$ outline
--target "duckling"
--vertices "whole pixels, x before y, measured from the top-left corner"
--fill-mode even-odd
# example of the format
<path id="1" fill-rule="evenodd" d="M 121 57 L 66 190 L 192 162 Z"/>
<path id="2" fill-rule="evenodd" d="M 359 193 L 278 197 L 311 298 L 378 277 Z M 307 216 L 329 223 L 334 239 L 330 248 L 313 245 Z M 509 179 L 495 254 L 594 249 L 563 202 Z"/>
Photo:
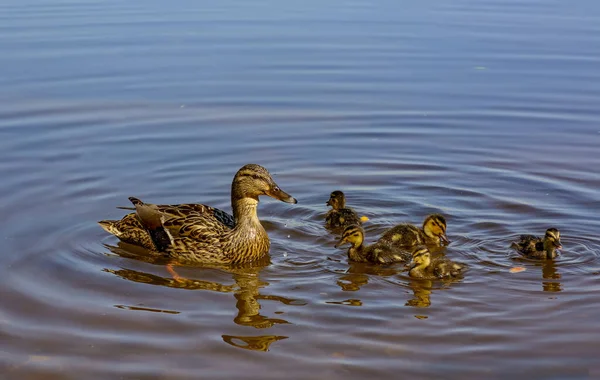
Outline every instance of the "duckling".
<path id="1" fill-rule="evenodd" d="M 360 219 L 354 210 L 346 207 L 345 202 L 346 202 L 345 195 L 342 191 L 336 190 L 330 194 L 330 198 L 325 204 L 332 207 L 326 215 L 326 227 L 330 228 L 345 227 L 352 225 L 360 225 L 361 223 Z"/>
<path id="2" fill-rule="evenodd" d="M 522 235 L 518 242 L 514 242 L 510 245 L 525 257 L 536 259 L 552 259 L 556 257 L 557 253 L 557 249 L 562 249 L 560 238 L 560 232 L 555 228 L 548 228 L 543 239 L 532 235 Z"/>
<path id="3" fill-rule="evenodd" d="M 422 245 L 443 246 L 441 245 L 450 243 L 446 235 L 446 219 L 440 214 L 431 214 L 425 218 L 422 228 L 409 224 L 401 224 L 394 227 L 385 232 L 380 240 L 386 242 L 395 247 L 408 247 Z"/>
<path id="4" fill-rule="evenodd" d="M 428 248 L 424 246 L 418 246 L 412 253 L 412 260 L 409 267 L 409 275 L 412 277 L 426 279 L 441 279 L 458 277 L 466 266 L 460 263 L 457 263 L 443 257 L 439 257 L 432 260 L 431 258 L 431 254 Z"/>
<path id="5" fill-rule="evenodd" d="M 364 232 L 363 228 L 357 225 L 352 225 L 345 228 L 341 238 L 337 244 L 336 242 L 335 249 L 346 243 L 350 243 L 351 245 L 348 250 L 348 256 L 351 261 L 362 262 L 368 262 L 378 264 L 388 264 L 408 261 L 410 257 L 409 253 L 392 247 L 382 242 L 377 242 L 368 246 L 363 245 L 364 239 Z"/>
<path id="6" fill-rule="evenodd" d="M 128 214 L 120 220 L 107 220 L 98 222 L 106 231 L 113 234 L 123 241 L 145 247 L 153 251 L 159 251 L 179 261 L 197 263 L 236 264 L 260 260 L 268 254 L 270 243 L 268 236 L 257 216 L 259 196 L 266 195 L 287 203 L 297 203 L 296 199 L 279 188 L 265 167 L 254 164 L 249 164 L 244 166 L 236 173 L 232 182 L 231 198 L 233 213 L 233 217 L 220 210 L 201 204 L 159 205 L 146 204 L 137 198 L 130 198 L 136 209 L 136 213 Z"/>

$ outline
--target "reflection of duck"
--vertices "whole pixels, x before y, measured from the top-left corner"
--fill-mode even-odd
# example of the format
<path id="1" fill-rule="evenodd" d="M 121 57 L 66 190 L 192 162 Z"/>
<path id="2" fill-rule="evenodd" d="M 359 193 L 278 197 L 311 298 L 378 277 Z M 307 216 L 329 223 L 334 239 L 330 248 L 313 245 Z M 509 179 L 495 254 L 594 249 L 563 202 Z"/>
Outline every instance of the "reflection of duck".
<path id="1" fill-rule="evenodd" d="M 522 235 L 518 242 L 512 243 L 511 247 L 515 249 L 524 256 L 535 259 L 552 259 L 556 257 L 557 249 L 561 249 L 562 247 L 560 239 L 560 232 L 555 228 L 548 228 L 543 239 L 532 235 Z"/>
<path id="2" fill-rule="evenodd" d="M 270 245 L 269 239 L 257 216 L 258 199 L 262 194 L 290 203 L 298 203 L 295 199 L 280 189 L 263 166 L 248 164 L 241 168 L 233 179 L 231 197 L 234 216 L 232 217 L 220 210 L 200 204 L 160 205 L 145 204 L 136 198 L 130 198 L 137 210 L 137 214 L 130 214 L 119 220 L 106 220 L 98 222 L 104 229 L 126 242 L 143 246 L 152 250 L 166 252 L 170 257 L 189 262 L 229 264 L 255 261 L 267 255 Z"/>
<path id="3" fill-rule="evenodd" d="M 457 263 L 443 257 L 438 257 L 432 260 L 430 252 L 428 248 L 422 246 L 415 249 L 412 254 L 412 261 L 410 265 L 409 274 L 411 277 L 428 279 L 438 279 L 458 277 L 463 269 L 465 268 L 464 264 Z"/>
<path id="4" fill-rule="evenodd" d="M 303 305 L 298 300 L 272 295 L 262 295 L 259 290 L 268 287 L 269 283 L 260 280 L 260 272 L 261 268 L 247 264 L 234 267 L 230 266 L 206 266 L 207 269 L 218 269 L 230 273 L 235 283 L 229 285 L 211 281 L 195 280 L 181 278 L 177 280 L 148 273 L 127 269 L 105 269 L 105 271 L 131 281 L 162 286 L 192 290 L 206 290 L 223 293 L 233 293 L 236 301 L 237 314 L 234 318 L 234 322 L 239 325 L 263 329 L 278 324 L 288 324 L 286 320 L 279 318 L 271 318 L 260 314 L 261 307 L 260 300 L 271 300 L 280 302 L 286 305 Z M 121 255 L 122 247 L 109 247 L 112 252 Z M 124 257 L 132 257 L 127 252 Z"/>
<path id="5" fill-rule="evenodd" d="M 542 286 L 544 291 L 549 292 L 559 292 L 563 290 L 561 282 L 559 280 L 561 279 L 561 275 L 558 271 L 554 260 L 548 260 L 542 263 L 542 278 L 547 281 L 542 281 Z"/>
<path id="6" fill-rule="evenodd" d="M 360 219 L 354 210 L 347 208 L 345 203 L 346 201 L 344 193 L 342 191 L 336 190 L 330 194 L 330 197 L 326 204 L 332 207 L 326 215 L 326 227 L 330 228 L 345 227 L 351 225 L 360 225 L 361 223 Z"/>
<path id="7" fill-rule="evenodd" d="M 287 336 L 268 335 L 258 336 L 244 336 L 222 335 L 223 341 L 235 347 L 251 350 L 258 351 L 269 351 L 270 345 L 275 342 L 280 340 L 287 339 Z"/>
<path id="8" fill-rule="evenodd" d="M 431 305 L 431 301 L 430 297 L 432 290 L 433 282 L 429 280 L 422 280 L 418 281 L 410 281 L 409 284 L 414 294 L 414 298 L 407 301 L 404 305 L 409 306 L 423 308 L 429 307 Z"/>
<path id="9" fill-rule="evenodd" d="M 449 244 L 446 234 L 446 220 L 441 214 L 431 214 L 425 218 L 422 228 L 409 224 L 400 224 L 390 229 L 383 234 L 380 240 L 396 247 L 408 247 L 420 245 L 442 246 L 442 243 Z"/>
<path id="10" fill-rule="evenodd" d="M 386 244 L 378 242 L 368 246 L 364 246 L 364 231 L 361 226 L 354 225 L 346 227 L 340 240 L 335 246 L 336 248 L 345 243 L 350 243 L 351 245 L 348 250 L 348 256 L 350 260 L 358 262 L 367 262 L 379 264 L 388 264 L 408 261 L 410 256 L 407 252 L 393 248 Z"/>

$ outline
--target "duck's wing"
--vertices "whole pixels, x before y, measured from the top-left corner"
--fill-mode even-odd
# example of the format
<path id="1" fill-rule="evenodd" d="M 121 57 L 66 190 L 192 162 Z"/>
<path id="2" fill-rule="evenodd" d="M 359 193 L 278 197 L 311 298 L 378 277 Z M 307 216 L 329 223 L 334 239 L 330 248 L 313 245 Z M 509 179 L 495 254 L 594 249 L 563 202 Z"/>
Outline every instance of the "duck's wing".
<path id="1" fill-rule="evenodd" d="M 235 222 L 233 216 L 219 209 L 206 205 L 198 204 L 157 205 L 146 204 L 161 213 L 163 224 L 174 238 L 186 237 L 213 244 L 216 240 L 216 236 L 235 227 Z M 126 215 L 120 220 L 104 220 L 99 222 L 100 226 L 108 232 L 116 236 L 122 241 L 154 250 L 155 246 L 150 235 L 142 225 L 134 212 Z"/>
<path id="2" fill-rule="evenodd" d="M 397 263 L 410 262 L 411 256 L 409 252 L 397 249 L 381 244 L 376 244 L 370 247 L 371 248 L 368 254 L 368 260 L 371 262 L 381 264 L 390 264 Z"/>
<path id="3" fill-rule="evenodd" d="M 380 240 L 384 241 L 396 247 L 404 247 L 415 246 L 423 243 L 422 235 L 421 230 L 417 227 L 413 225 L 407 224 L 400 224 L 390 229 L 383 234 Z"/>
<path id="4" fill-rule="evenodd" d="M 348 208 L 345 208 L 337 210 L 330 210 L 326 215 L 326 226 L 331 228 L 338 227 L 345 227 L 351 225 L 360 225 L 361 223 L 360 219 L 356 213 L 352 209 Z"/>
<path id="5" fill-rule="evenodd" d="M 219 223 L 231 229 L 235 227 L 235 221 L 232 215 L 229 214 L 222 210 L 209 206 L 201 204 L 179 204 L 175 205 L 156 205 L 157 209 L 164 215 L 166 219 L 177 219 L 184 220 L 186 219 L 191 221 L 196 217 L 203 217 L 206 223 Z"/>
<path id="6" fill-rule="evenodd" d="M 458 277 L 464 269 L 465 265 L 461 263 L 454 262 L 445 258 L 437 258 L 431 265 L 433 268 L 433 274 L 438 278 L 445 278 Z"/>
<path id="7" fill-rule="evenodd" d="M 518 242 L 513 243 L 513 247 L 519 251 L 524 254 L 530 254 L 537 251 L 536 246 L 540 241 L 540 239 L 533 235 L 521 235 Z"/>

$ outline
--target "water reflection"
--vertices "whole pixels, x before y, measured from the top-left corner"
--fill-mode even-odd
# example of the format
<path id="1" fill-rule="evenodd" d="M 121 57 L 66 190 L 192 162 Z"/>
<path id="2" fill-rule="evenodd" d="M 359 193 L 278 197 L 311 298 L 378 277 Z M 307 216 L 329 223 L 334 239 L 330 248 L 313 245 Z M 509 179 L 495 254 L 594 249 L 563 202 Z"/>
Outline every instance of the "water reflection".
<path id="1" fill-rule="evenodd" d="M 190 279 L 179 277 L 177 279 L 125 268 L 117 269 L 104 268 L 105 272 L 111 273 L 129 281 L 189 290 L 205 290 L 223 293 L 233 293 L 236 300 L 237 314 L 232 321 L 238 325 L 262 329 L 266 329 L 278 324 L 289 324 L 285 319 L 268 317 L 260 313 L 261 307 L 260 300 L 266 300 L 277 301 L 286 305 L 306 305 L 301 301 L 280 296 L 261 294 L 261 290 L 268 287 L 269 283 L 260 279 L 260 272 L 268 262 L 258 266 L 238 266 L 234 267 L 218 266 L 212 266 L 208 269 L 218 269 L 231 274 L 234 284 L 228 285 L 213 281 Z M 269 335 L 257 336 L 235 336 L 222 334 L 223 341 L 236 347 L 251 350 L 267 351 L 273 342 L 288 338 L 284 336 Z M 142 256 L 128 250 L 129 245 L 121 242 L 118 246 L 105 246 L 114 253 L 123 257 L 140 259 L 157 264 L 166 264 L 165 259 L 156 259 L 147 255 Z M 140 310 L 140 308 L 123 305 L 115 305 L 120 308 Z M 149 309 L 142 310 L 156 312 L 179 313 L 176 311 L 169 311 Z"/>
<path id="2" fill-rule="evenodd" d="M 223 341 L 235 347 L 251 350 L 260 351 L 269 351 L 270 345 L 274 342 L 289 338 L 286 336 L 266 335 L 262 336 L 242 336 L 222 335 Z"/>
<path id="3" fill-rule="evenodd" d="M 387 277 L 396 275 L 403 270 L 403 267 L 399 265 L 385 266 L 381 266 L 365 263 L 360 263 L 350 262 L 349 267 L 346 273 L 338 278 L 336 282 L 339 287 L 344 291 L 357 291 L 369 282 L 369 275 L 374 275 L 383 277 Z"/>
<path id="4" fill-rule="evenodd" d="M 424 279 L 418 280 L 410 280 L 408 284 L 413 292 L 414 298 L 408 300 L 404 305 L 413 307 L 424 308 L 431 306 L 431 301 L 430 297 L 432 290 L 433 285 L 433 281 Z"/>
<path id="5" fill-rule="evenodd" d="M 557 269 L 556 262 L 553 260 L 548 260 L 542 264 L 542 278 L 545 280 L 553 280 L 555 281 L 542 281 L 542 285 L 543 291 L 550 292 L 559 292 L 563 290 L 561 282 L 557 281 L 561 279 L 561 275 Z"/>

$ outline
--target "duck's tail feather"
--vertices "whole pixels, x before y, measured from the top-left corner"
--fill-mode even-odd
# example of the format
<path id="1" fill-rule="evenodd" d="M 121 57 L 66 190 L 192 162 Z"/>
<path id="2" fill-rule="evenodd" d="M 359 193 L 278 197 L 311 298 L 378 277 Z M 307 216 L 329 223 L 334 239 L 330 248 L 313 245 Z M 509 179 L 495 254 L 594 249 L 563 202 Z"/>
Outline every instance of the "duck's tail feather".
<path id="1" fill-rule="evenodd" d="M 135 211 L 136 210 L 135 207 L 122 206 L 118 206 L 115 208 L 120 209 L 127 210 L 131 210 Z"/>
<path id="2" fill-rule="evenodd" d="M 149 234 L 157 250 L 163 252 L 170 246 L 172 245 L 172 236 L 163 225 L 163 220 L 164 218 L 154 205 L 146 204 L 137 198 L 129 197 L 130 202 L 135 206 L 136 214 L 142 225 Z"/>
<path id="3" fill-rule="evenodd" d="M 120 221 L 116 220 L 102 220 L 97 223 L 104 229 L 104 230 L 111 234 L 118 236 L 122 233 L 121 232 L 116 226 L 116 224 Z"/>

